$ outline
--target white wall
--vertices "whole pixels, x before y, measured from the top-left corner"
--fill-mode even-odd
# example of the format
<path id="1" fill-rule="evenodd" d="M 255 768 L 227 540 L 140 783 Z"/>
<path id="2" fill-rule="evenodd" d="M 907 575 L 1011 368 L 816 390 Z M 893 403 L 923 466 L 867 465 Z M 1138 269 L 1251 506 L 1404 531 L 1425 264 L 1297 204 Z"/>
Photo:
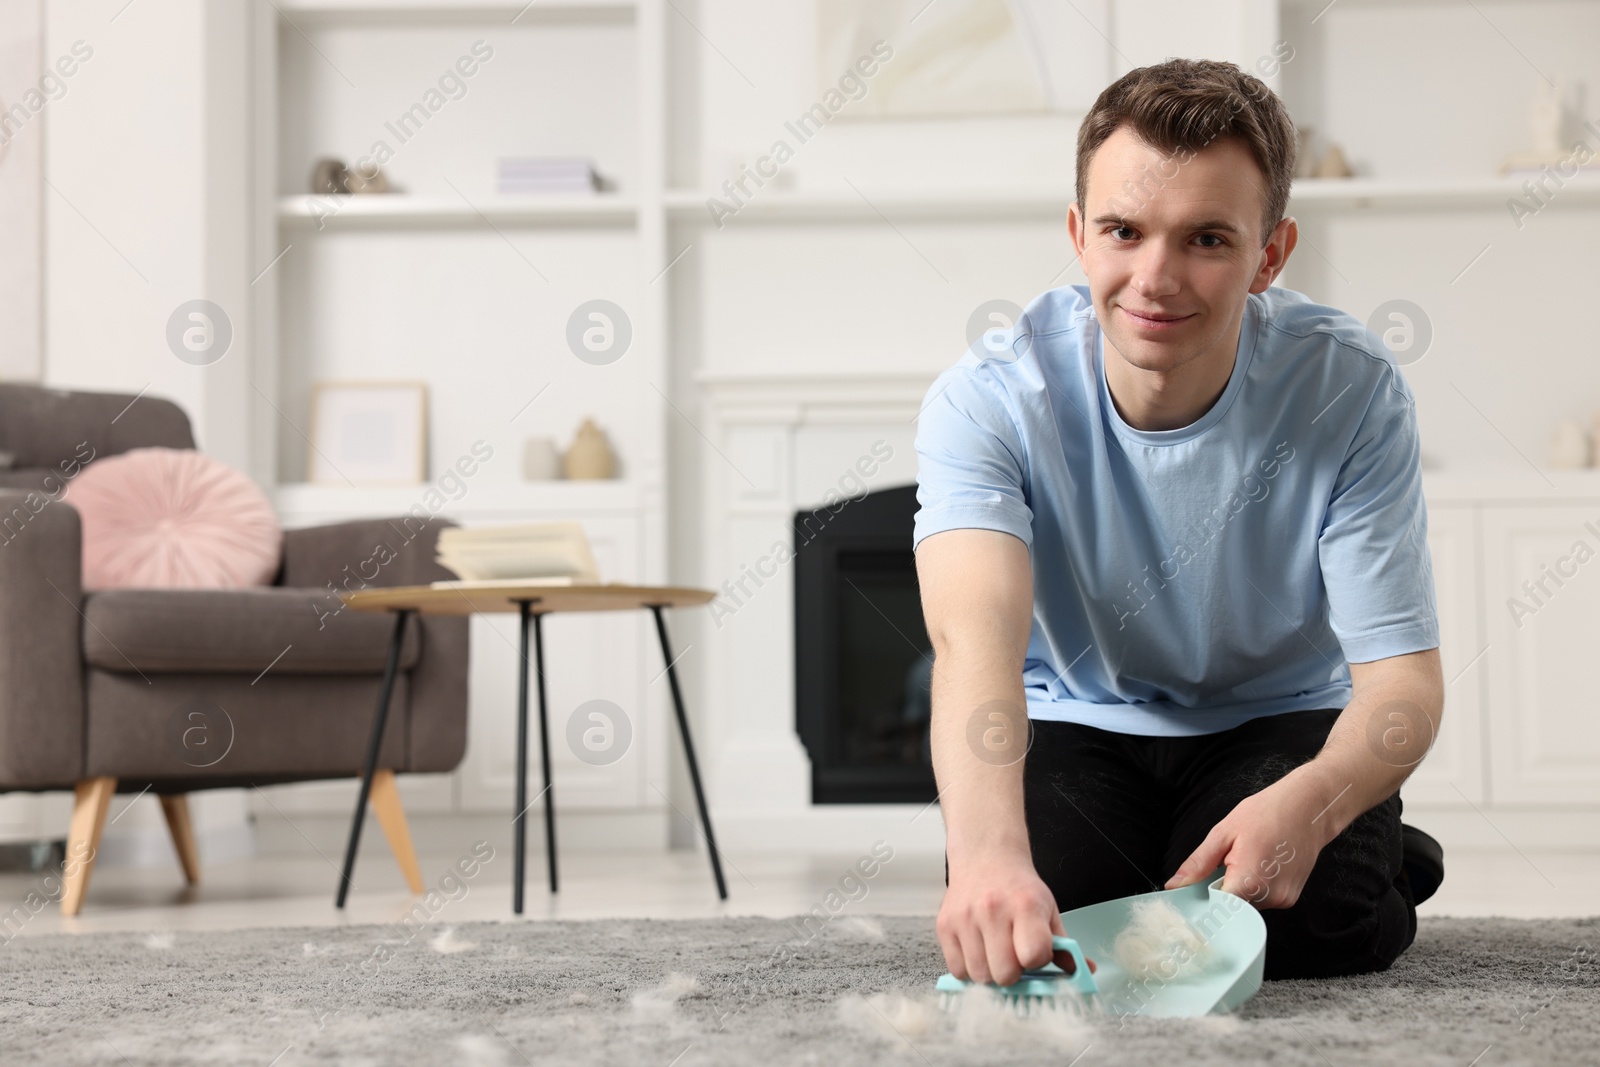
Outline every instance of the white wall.
<path id="1" fill-rule="evenodd" d="M 43 357 L 40 306 L 42 295 L 42 209 L 43 113 L 50 105 L 50 98 L 71 89 L 59 75 L 41 91 L 40 81 L 48 69 L 42 53 L 42 0 L 0 0 L 0 111 L 19 106 L 23 109 L 0 120 L 0 219 L 4 220 L 5 238 L 0 247 L 0 328 L 0 379 L 37 379 Z"/>
<path id="2" fill-rule="evenodd" d="M 125 0 L 47 0 L 45 54 L 52 61 L 81 41 L 91 51 L 62 98 L 49 106 L 46 146 L 45 328 L 49 343 L 43 378 L 51 385 L 166 396 L 188 411 L 202 449 L 248 470 L 250 337 L 249 270 L 248 61 L 240 4 L 209 0 L 125 4 Z M 233 322 L 233 346 L 218 363 L 199 368 L 178 360 L 166 343 L 167 319 L 180 304 L 199 297 L 219 303 Z"/>

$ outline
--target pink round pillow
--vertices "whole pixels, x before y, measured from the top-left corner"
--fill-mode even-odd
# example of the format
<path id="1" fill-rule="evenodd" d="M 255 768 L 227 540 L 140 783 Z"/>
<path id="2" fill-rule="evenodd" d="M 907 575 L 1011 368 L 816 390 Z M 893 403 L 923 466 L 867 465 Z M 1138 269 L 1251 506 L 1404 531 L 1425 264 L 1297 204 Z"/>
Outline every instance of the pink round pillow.
<path id="1" fill-rule="evenodd" d="M 248 476 L 194 450 L 151 447 L 135 449 L 90 463 L 70 483 L 64 498 L 81 514 L 84 588 L 218 588 L 270 584 L 279 566 L 282 532 L 269 499 Z"/>

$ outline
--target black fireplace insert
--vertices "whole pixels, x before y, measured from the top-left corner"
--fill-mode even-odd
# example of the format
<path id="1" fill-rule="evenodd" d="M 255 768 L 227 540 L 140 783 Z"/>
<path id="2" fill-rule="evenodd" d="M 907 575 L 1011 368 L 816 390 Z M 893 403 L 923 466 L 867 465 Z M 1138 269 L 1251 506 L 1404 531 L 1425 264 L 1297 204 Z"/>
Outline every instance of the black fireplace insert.
<path id="1" fill-rule="evenodd" d="M 932 802 L 936 793 L 929 746 L 930 686 L 933 654 L 923 621 L 912 546 L 915 485 L 880 490 L 794 515 L 796 635 L 797 731 L 811 758 L 813 803 Z"/>

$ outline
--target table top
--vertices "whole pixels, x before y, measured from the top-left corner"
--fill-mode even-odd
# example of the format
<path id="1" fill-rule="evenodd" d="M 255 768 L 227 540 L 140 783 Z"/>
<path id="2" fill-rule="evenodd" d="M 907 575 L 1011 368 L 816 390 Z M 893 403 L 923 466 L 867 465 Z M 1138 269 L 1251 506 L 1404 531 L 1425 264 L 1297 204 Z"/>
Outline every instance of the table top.
<path id="1" fill-rule="evenodd" d="M 345 604 L 354 610 L 379 612 L 407 609 L 426 615 L 468 615 L 476 613 L 517 613 L 520 601 L 529 601 L 532 613 L 613 611 L 648 608 L 652 606 L 679 607 L 705 604 L 716 597 L 714 591 L 689 587 L 636 585 L 624 583 L 573 585 L 537 585 L 511 582 L 498 584 L 466 583 L 444 587 L 425 585 L 373 588 L 339 593 Z"/>

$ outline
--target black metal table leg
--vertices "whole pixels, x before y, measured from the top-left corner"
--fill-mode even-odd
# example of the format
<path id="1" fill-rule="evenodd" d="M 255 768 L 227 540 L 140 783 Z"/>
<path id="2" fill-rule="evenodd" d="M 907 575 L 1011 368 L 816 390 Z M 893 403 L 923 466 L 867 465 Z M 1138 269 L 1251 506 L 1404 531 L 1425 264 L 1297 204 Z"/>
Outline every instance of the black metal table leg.
<path id="1" fill-rule="evenodd" d="M 526 774 L 527 752 L 528 641 L 531 615 L 529 601 L 519 601 L 520 629 L 518 701 L 517 710 L 517 746 L 516 801 L 517 813 L 514 818 L 514 865 L 513 912 L 520 915 L 523 911 L 525 856 Z"/>
<path id="2" fill-rule="evenodd" d="M 705 798 L 686 714 L 677 677 L 661 605 L 649 605 L 654 616 L 668 676 L 679 728 L 691 777 L 718 893 L 721 900 L 726 900 L 728 895 Z"/>
<path id="3" fill-rule="evenodd" d="M 406 626 L 413 609 L 402 608 L 397 611 L 373 727 L 370 735 L 368 749 L 336 898 L 336 907 L 342 909 L 345 905 L 370 794 L 371 783 L 375 772 L 398 666 Z"/>
<path id="4" fill-rule="evenodd" d="M 542 649 L 542 614 L 534 616 L 535 662 L 537 681 L 542 769 L 544 785 L 543 792 L 546 829 L 547 856 L 550 890 L 553 894 L 558 890 L 556 847 L 556 835 L 553 791 L 544 668 Z"/>

